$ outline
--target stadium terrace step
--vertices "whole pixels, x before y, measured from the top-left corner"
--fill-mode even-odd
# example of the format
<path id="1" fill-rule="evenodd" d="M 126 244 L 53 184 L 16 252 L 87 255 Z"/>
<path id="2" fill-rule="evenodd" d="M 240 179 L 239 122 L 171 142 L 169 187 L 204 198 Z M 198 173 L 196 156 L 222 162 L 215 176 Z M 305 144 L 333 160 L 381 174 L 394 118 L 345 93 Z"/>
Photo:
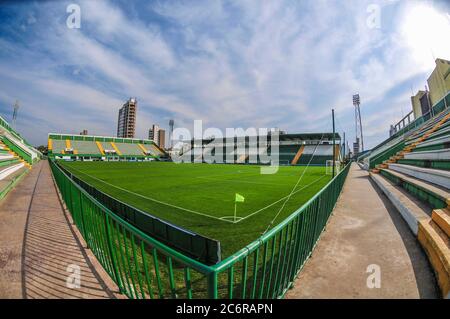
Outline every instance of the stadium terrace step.
<path id="1" fill-rule="evenodd" d="M 17 158 L 17 157 L 12 154 L 9 153 L 5 154 L 1 153 L 3 154 L 0 154 L 0 161 L 12 159 Z"/>
<path id="2" fill-rule="evenodd" d="M 98 141 L 96 141 L 96 144 L 101 154 L 103 155 L 105 154 L 102 144 Z"/>
<path id="3" fill-rule="evenodd" d="M 0 180 L 2 180 L 20 169 L 26 165 L 23 163 L 16 163 L 0 169 Z"/>
<path id="4" fill-rule="evenodd" d="M 410 136 L 407 138 L 410 140 L 419 137 L 430 128 L 437 124 L 438 123 L 445 117 L 449 114 L 450 114 L 450 109 L 447 109 L 442 112 L 436 116 L 430 119 L 426 122 L 416 131 Z"/>
<path id="5" fill-rule="evenodd" d="M 397 163 L 402 164 L 414 166 L 444 170 L 450 170 L 450 159 L 446 160 L 436 160 L 416 159 L 402 159 L 397 161 Z"/>
<path id="6" fill-rule="evenodd" d="M 24 166 L 23 167 L 10 174 L 6 177 L 1 180 L 0 181 L 0 200 L 4 198 L 6 195 L 14 186 L 29 170 Z"/>
<path id="7" fill-rule="evenodd" d="M 448 235 L 432 220 L 421 220 L 419 223 L 418 239 L 427 254 L 434 269 L 443 298 L 450 299 L 450 244 Z"/>
<path id="8" fill-rule="evenodd" d="M 447 130 L 450 124 L 448 121 L 450 117 L 450 113 L 448 111 L 444 114 L 441 113 L 434 121 L 427 124 L 407 138 L 405 142 L 406 145 L 413 145 L 421 142 L 427 139 L 436 137 L 442 135 L 443 131 Z"/>
<path id="9" fill-rule="evenodd" d="M 434 184 L 442 186 L 450 190 L 450 172 L 442 170 L 437 169 L 425 168 L 414 166 L 407 165 L 403 164 L 388 164 L 389 168 L 397 172 L 405 174 Z"/>
<path id="10" fill-rule="evenodd" d="M 441 229 L 448 236 L 450 236 L 450 211 L 447 207 L 446 209 L 437 209 L 433 210 L 432 215 L 432 219 Z"/>
<path id="11" fill-rule="evenodd" d="M 437 138 L 444 136 L 448 136 L 450 133 L 450 121 L 449 121 L 443 125 L 440 129 L 433 133 L 428 137 L 429 140 Z"/>
<path id="12" fill-rule="evenodd" d="M 296 165 L 301 156 L 302 155 L 305 148 L 305 147 L 303 144 L 298 150 L 294 158 L 291 163 L 291 165 Z"/>
<path id="13" fill-rule="evenodd" d="M 147 155 L 148 152 L 149 154 L 149 150 L 146 149 L 143 144 L 138 144 L 138 147 L 142 150 L 143 154 L 143 155 Z"/>
<path id="14" fill-rule="evenodd" d="M 444 135 L 446 136 L 441 136 L 433 139 L 429 139 L 421 143 L 419 143 L 413 151 L 414 152 L 418 151 L 435 150 L 441 149 L 450 148 L 450 136 L 448 135 Z"/>
<path id="15" fill-rule="evenodd" d="M 20 161 L 18 157 L 10 156 L 12 157 L 4 158 L 0 158 L 0 167 L 6 166 L 12 164 L 19 163 Z"/>
<path id="16" fill-rule="evenodd" d="M 421 180 L 393 170 L 389 169 L 381 169 L 380 174 L 387 178 L 392 182 L 402 187 L 420 199 L 427 202 L 434 208 L 443 208 L 447 207 L 450 203 L 450 191 L 440 186 L 427 182 Z"/>
<path id="17" fill-rule="evenodd" d="M 406 190 L 390 181 L 379 174 L 370 173 L 370 177 L 389 199 L 397 209 L 407 223 L 412 232 L 417 236 L 418 230 L 418 225 L 420 220 L 429 220 L 432 209 L 427 203 L 422 202 L 406 191 Z"/>
<path id="18" fill-rule="evenodd" d="M 66 149 L 72 149 L 71 141 L 68 139 L 65 140 L 65 145 Z"/>
<path id="19" fill-rule="evenodd" d="M 404 158 L 407 159 L 431 160 L 449 160 L 450 158 L 450 149 L 442 149 L 440 150 L 435 150 L 421 151 L 413 152 L 405 154 Z"/>
<path id="20" fill-rule="evenodd" d="M 110 142 L 111 145 L 116 152 L 117 155 L 122 155 L 121 151 L 120 151 L 114 142 Z"/>

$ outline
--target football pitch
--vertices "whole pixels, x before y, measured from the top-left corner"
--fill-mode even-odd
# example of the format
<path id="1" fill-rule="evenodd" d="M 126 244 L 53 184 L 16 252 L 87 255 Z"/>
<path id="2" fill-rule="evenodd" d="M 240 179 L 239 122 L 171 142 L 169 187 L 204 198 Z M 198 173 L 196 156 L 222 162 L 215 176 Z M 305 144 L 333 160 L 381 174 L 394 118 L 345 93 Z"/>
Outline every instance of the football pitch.
<path id="1" fill-rule="evenodd" d="M 281 166 L 276 174 L 264 175 L 260 173 L 260 167 L 252 165 L 208 164 L 180 164 L 160 162 L 61 162 L 61 164 L 79 178 L 115 198 L 163 220 L 210 238 L 221 242 L 222 258 L 229 256 L 256 239 L 269 228 L 274 227 L 306 202 L 328 183 L 332 176 L 325 174 L 325 167 L 309 167 Z M 235 193 L 244 196 L 245 200 L 237 203 L 235 216 Z"/>

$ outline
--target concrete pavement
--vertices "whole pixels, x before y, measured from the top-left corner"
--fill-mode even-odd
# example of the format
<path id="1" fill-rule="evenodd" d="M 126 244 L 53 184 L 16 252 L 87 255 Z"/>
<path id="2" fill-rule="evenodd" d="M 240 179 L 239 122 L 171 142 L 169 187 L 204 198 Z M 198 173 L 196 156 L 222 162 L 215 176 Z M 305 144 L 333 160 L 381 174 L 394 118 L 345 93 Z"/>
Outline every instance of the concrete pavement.
<path id="1" fill-rule="evenodd" d="M 75 234 L 76 230 L 70 224 L 70 218 L 66 216 L 58 198 L 56 190 L 52 180 L 50 168 L 46 161 L 42 161 L 33 167 L 32 171 L 14 188 L 0 204 L 0 298 L 114 298 L 116 291 L 103 273 L 101 277 L 98 271 L 103 272 L 98 266 L 94 267 L 95 260 L 87 256 L 91 253 L 83 248 L 83 242 L 79 240 Z M 76 279 L 79 272 L 80 284 L 78 287 Z"/>
<path id="2" fill-rule="evenodd" d="M 379 191 L 369 178 L 368 172 L 359 168 L 356 164 L 352 164 L 346 183 L 328 225 L 311 257 L 295 282 L 293 288 L 286 294 L 286 298 L 440 298 L 433 273 L 426 256 L 416 238 L 410 230 L 398 211 L 383 194 Z M 375 274 L 374 270 L 378 265 L 380 272 L 380 288 L 368 288 L 367 281 L 374 283 L 369 276 Z"/>

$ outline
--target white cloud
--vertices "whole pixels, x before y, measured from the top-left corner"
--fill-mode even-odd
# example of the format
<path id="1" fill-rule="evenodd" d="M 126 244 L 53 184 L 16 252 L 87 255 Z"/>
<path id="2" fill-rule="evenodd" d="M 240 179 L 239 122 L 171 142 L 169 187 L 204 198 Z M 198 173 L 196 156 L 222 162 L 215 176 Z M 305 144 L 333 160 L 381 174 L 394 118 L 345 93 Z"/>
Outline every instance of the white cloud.
<path id="1" fill-rule="evenodd" d="M 408 2 L 378 1 L 382 8 L 382 29 L 372 29 L 367 27 L 367 5 L 375 1 L 315 1 L 308 2 L 252 1 L 152 2 L 138 7 L 138 14 L 124 2 L 121 6 L 103 1 L 80 1 L 83 22 L 81 30 L 70 30 L 65 27 L 63 14 L 50 1 L 43 6 L 49 22 L 46 26 L 36 23 L 27 28 L 35 30 L 36 36 L 25 45 L 0 37 L 0 46 L 5 57 L 0 67 L 13 64 L 17 74 L 17 88 L 11 87 L 11 95 L 20 97 L 27 88 L 34 88 L 27 95 L 28 102 L 42 105 L 44 95 L 48 104 L 42 111 L 31 110 L 30 115 L 42 119 L 44 112 L 56 110 L 62 98 L 68 100 L 66 114 L 95 127 L 95 114 L 104 119 L 98 130 L 114 133 L 117 109 L 130 96 L 137 96 L 139 103 L 138 135 L 145 138 L 149 126 L 155 122 L 164 125 L 168 118 L 174 117 L 177 123 L 189 126 L 194 119 L 202 119 L 208 125 L 224 128 L 234 126 L 276 126 L 291 132 L 331 130 L 330 119 L 331 108 L 335 108 L 340 119 L 339 130 L 346 130 L 350 139 L 353 131 L 352 93 L 360 92 L 363 103 L 363 119 L 370 145 L 378 144 L 387 134 L 391 123 L 399 118 L 400 106 L 408 107 L 410 86 L 421 87 L 420 76 L 425 80 L 432 67 L 432 62 L 415 42 L 409 26 L 417 4 Z M 436 54 L 446 54 L 448 43 L 436 37 Z M 436 19 L 428 31 L 447 30 L 443 21 Z M 58 122 L 54 128 L 66 129 L 66 123 Z M 58 111 L 48 117 L 55 120 L 62 113 Z M 146 19 L 142 17 L 152 17 L 156 13 L 159 19 Z M 7 81 L 8 76 L 3 74 L 2 81 Z"/>

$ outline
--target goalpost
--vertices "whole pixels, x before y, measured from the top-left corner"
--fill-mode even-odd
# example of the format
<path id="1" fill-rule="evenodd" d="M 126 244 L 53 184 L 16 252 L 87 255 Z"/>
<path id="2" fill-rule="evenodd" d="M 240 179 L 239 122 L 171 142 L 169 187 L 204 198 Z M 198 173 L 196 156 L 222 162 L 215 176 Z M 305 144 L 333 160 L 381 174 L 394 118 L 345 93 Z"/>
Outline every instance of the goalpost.
<path id="1" fill-rule="evenodd" d="M 333 169 L 333 164 L 335 168 L 335 172 L 336 176 L 340 171 L 341 165 L 340 166 L 340 161 L 326 160 L 326 175 L 332 175 Z"/>

